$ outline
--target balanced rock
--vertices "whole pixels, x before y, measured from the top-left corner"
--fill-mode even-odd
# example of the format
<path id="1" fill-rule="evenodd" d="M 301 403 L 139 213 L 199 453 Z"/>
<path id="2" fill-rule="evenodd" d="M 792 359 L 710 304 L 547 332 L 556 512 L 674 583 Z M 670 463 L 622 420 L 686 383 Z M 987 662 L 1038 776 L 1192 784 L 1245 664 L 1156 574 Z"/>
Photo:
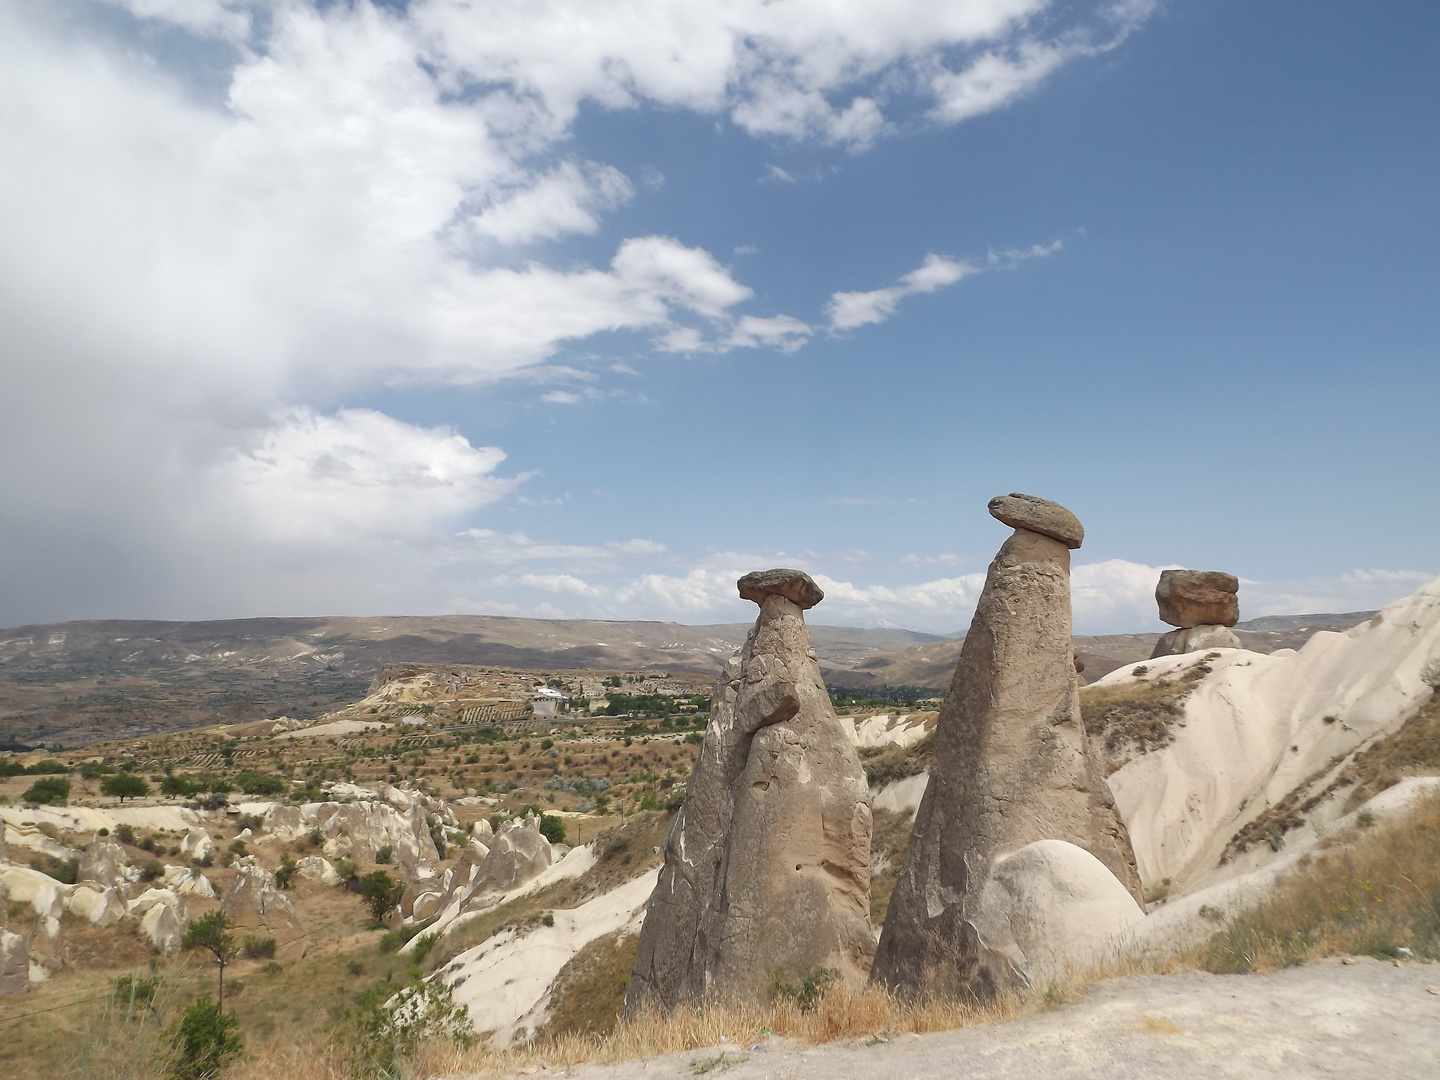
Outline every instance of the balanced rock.
<path id="1" fill-rule="evenodd" d="M 1022 493 L 994 497 L 987 506 L 990 514 L 1012 528 L 1023 529 L 1056 539 L 1071 549 L 1077 549 L 1082 545 L 1084 534 L 1083 526 L 1072 512 L 1058 503 Z"/>
<path id="2" fill-rule="evenodd" d="M 1182 628 L 1195 628 L 1203 625 L 1234 626 L 1239 618 L 1238 597 L 1239 579 L 1224 572 L 1183 570 L 1163 570 L 1155 591 L 1161 621 Z"/>
<path id="3" fill-rule="evenodd" d="M 714 690 L 708 729 L 681 808 L 666 838 L 663 868 L 647 906 L 625 1010 L 652 1003 L 668 1010 L 687 1000 L 758 998 L 776 973 L 828 968 L 856 981 L 867 973 L 873 940 L 869 917 L 871 815 L 868 787 L 848 730 L 836 717 L 812 650 L 802 611 L 821 598 L 821 590 L 801 571 L 779 570 L 747 575 L 738 582 L 742 595 L 760 604 L 760 615 L 741 652 L 727 663 Z"/>
<path id="4" fill-rule="evenodd" d="M 992 563 L 937 723 L 934 761 L 876 954 L 872 979 L 909 995 L 939 990 L 987 996 L 1004 987 L 1024 986 L 1039 975 L 1022 958 L 1043 951 L 1035 942 L 1016 953 L 984 928 L 998 924 L 991 909 L 1008 891 L 998 885 L 1001 860 L 1038 841 L 1059 840 L 1082 849 L 1100 862 L 1138 905 L 1143 902 L 1133 851 L 1098 762 L 1091 759 L 1081 719 L 1071 631 L 1069 541 L 1022 526 L 1006 541 Z M 1027 520 L 1063 521 L 1070 513 L 1034 510 Z"/>
<path id="5" fill-rule="evenodd" d="M 1182 628 L 1160 636 L 1151 655 L 1152 659 L 1166 656 L 1219 648 L 1237 649 L 1244 647 L 1238 637 L 1227 627 L 1219 625 L 1201 625 L 1190 628 Z"/>

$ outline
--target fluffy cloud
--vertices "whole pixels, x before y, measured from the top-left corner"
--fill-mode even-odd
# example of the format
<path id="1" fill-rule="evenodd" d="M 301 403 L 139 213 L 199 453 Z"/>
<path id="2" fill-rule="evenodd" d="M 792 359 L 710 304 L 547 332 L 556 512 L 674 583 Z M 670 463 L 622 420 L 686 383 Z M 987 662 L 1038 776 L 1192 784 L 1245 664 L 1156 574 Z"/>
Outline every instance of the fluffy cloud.
<path id="1" fill-rule="evenodd" d="M 907 124 L 953 122 L 946 72 L 963 75 L 989 54 L 1014 58 L 1108 41 L 1145 17 L 1139 8 L 1118 18 L 1106 4 L 1076 13 L 1045 0 L 987 0 L 675 4 L 665 0 L 415 0 L 405 5 L 309 0 L 0 0 L 0 323 L 5 326 L 7 393 L 0 396 L 0 560 L 7 580 L 32 580 L 61 535 L 106 537 L 91 581 L 73 580 L 76 596 L 109 594 L 111 580 L 170 576 L 188 542 L 193 572 L 207 575 L 208 559 L 245 562 L 235 545 L 396 540 L 445 544 L 449 523 L 505 494 L 498 451 L 337 403 L 400 383 L 479 383 L 532 372 L 568 344 L 614 330 L 647 334 L 661 351 L 794 350 L 815 332 L 804 320 L 759 307 L 751 289 L 685 236 L 633 236 L 615 244 L 608 264 L 546 263 L 546 241 L 595 232 L 608 213 L 637 195 L 637 182 L 576 149 L 575 120 L 585 102 L 616 110 L 650 104 L 699 112 L 753 133 L 862 149 Z M 1052 70 L 1032 64 L 1009 77 L 1007 101 Z M 265 576 L 268 555 L 252 546 L 252 573 Z M 911 274 L 901 291 L 940 287 Z M 638 178 L 642 192 L 663 182 L 653 173 Z"/>
<path id="2" fill-rule="evenodd" d="M 437 525 L 502 497 L 513 489 L 518 481 L 492 475 L 506 456 L 496 447 L 475 447 L 451 429 L 415 427 L 370 410 L 342 410 L 330 417 L 307 410 L 294 410 L 260 434 L 254 447 L 234 453 L 214 470 L 211 488 L 222 506 L 238 509 L 243 524 L 265 539 L 326 542 L 426 535 Z"/>

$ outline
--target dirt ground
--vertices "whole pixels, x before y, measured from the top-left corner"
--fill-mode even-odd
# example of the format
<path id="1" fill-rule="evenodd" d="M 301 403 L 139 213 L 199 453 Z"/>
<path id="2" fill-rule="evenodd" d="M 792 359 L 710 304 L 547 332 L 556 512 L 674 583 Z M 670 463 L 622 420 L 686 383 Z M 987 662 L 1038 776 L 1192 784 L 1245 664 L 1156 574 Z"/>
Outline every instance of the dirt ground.
<path id="1" fill-rule="evenodd" d="M 1093 985 L 1073 1002 L 1052 1007 L 1020 1020 L 922 1036 L 881 1034 L 857 1043 L 805 1047 L 769 1038 L 760 1048 L 732 1043 L 646 1061 L 536 1071 L 530 1075 L 567 1075 L 578 1080 L 662 1080 L 703 1075 L 731 1080 L 776 1080 L 787 1077 L 864 1080 L 1043 1078 L 1047 1080 L 1164 1080 L 1380 1077 L 1390 1080 L 1440 1077 L 1440 965 L 1410 964 L 1397 968 L 1388 962 L 1359 957 L 1349 966 L 1334 959 L 1269 975 L 1215 976 L 1199 972 L 1118 978 Z"/>

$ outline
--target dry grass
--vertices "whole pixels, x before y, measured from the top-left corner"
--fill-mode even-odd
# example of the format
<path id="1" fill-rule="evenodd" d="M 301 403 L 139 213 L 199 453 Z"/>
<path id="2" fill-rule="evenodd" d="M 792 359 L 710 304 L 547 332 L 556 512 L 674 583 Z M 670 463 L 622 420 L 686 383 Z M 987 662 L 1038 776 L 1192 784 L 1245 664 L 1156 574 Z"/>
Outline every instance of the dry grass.
<path id="1" fill-rule="evenodd" d="M 860 753 L 868 784 L 874 788 L 927 771 L 932 766 L 935 740 L 934 727 L 916 743 L 904 747 L 893 745 L 864 748 Z"/>
<path id="2" fill-rule="evenodd" d="M 1381 957 L 1440 959 L 1440 795 L 1423 800 L 1403 823 L 1358 829 L 1319 853 L 1282 881 L 1270 898 L 1235 915 L 1195 957 L 1195 962 L 1213 972 L 1269 971 L 1335 954 L 1366 954 Z"/>
<path id="3" fill-rule="evenodd" d="M 554 1039 L 574 1034 L 605 1036 L 612 1032 L 617 1024 L 638 949 L 638 935 L 621 930 L 596 939 L 585 946 L 562 969 L 551 988 L 550 1018 L 541 1033 L 542 1038 Z"/>
<path id="4" fill-rule="evenodd" d="M 913 826 L 913 817 L 908 813 L 900 813 L 877 808 L 873 813 L 873 829 L 871 849 L 870 917 L 873 926 L 878 927 L 883 925 L 900 870 L 904 863 Z"/>
<path id="5" fill-rule="evenodd" d="M 1135 758 L 1168 745 L 1174 739 L 1173 728 L 1182 721 L 1184 700 L 1211 669 L 1204 661 L 1208 655 L 1195 664 L 1168 678 L 1109 686 L 1082 688 L 1080 697 L 1082 716 L 1087 736 L 1097 748 L 1103 748 L 1107 777 Z"/>

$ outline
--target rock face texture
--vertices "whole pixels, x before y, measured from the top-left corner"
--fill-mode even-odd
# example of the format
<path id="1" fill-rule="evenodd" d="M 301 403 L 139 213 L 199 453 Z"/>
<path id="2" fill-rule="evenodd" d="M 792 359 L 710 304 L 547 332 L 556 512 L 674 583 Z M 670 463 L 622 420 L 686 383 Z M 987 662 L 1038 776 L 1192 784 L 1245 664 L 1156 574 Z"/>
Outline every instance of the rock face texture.
<path id="1" fill-rule="evenodd" d="M 728 662 L 715 688 L 707 733 L 683 805 L 667 836 L 664 865 L 647 907 L 625 1006 L 628 1012 L 650 1003 L 669 1010 L 685 1000 L 758 997 L 777 973 L 824 966 L 859 981 L 868 969 L 873 937 L 869 922 L 869 865 L 872 824 L 867 785 L 849 731 L 833 713 L 801 613 L 824 596 L 809 576 L 791 569 L 747 574 L 738 584 L 741 594 L 761 605 L 760 615 L 740 654 Z"/>
<path id="2" fill-rule="evenodd" d="M 79 861 L 76 877 L 77 882 L 92 882 L 103 888 L 123 888 L 126 882 L 123 870 L 128 860 L 122 847 L 104 837 L 96 835 L 86 847 Z"/>
<path id="3" fill-rule="evenodd" d="M 258 865 L 243 867 L 223 899 L 220 908 L 232 926 L 240 928 L 264 928 L 273 933 L 283 930 L 298 936 L 303 930 L 294 909 L 288 898 L 275 887 L 273 875 Z"/>
<path id="4" fill-rule="evenodd" d="M 1217 571 L 1168 570 L 1162 571 L 1155 593 L 1161 620 L 1179 628 L 1192 628 L 1209 625 L 1233 627 L 1239 620 L 1238 595 L 1239 581 L 1235 576 Z"/>
<path id="5" fill-rule="evenodd" d="M 1088 753 L 1080 711 L 1071 632 L 1069 542 L 1021 525 L 1003 545 L 992 564 L 936 727 L 934 763 L 876 953 L 872 979 L 909 995 L 933 989 L 987 996 L 1003 986 L 1025 985 L 1031 977 L 1004 942 L 993 939 L 993 908 L 999 862 L 1039 840 L 1061 840 L 1093 855 L 1138 903 L 1144 903 L 1130 842 L 1098 764 Z M 1074 518 L 1065 508 L 1031 499 L 1024 518 L 1002 499 L 991 502 L 992 514 L 1005 521 L 1055 522 Z"/>
<path id="6" fill-rule="evenodd" d="M 1151 659 L 1197 651 L 1220 648 L 1238 649 L 1244 647 L 1238 638 L 1228 627 L 1217 625 L 1203 625 L 1190 628 L 1182 628 L 1161 636 L 1151 654 Z"/>
<path id="7" fill-rule="evenodd" d="M 0 928 L 0 997 L 13 996 L 26 992 L 29 982 L 29 969 L 28 942 L 24 936 Z"/>

